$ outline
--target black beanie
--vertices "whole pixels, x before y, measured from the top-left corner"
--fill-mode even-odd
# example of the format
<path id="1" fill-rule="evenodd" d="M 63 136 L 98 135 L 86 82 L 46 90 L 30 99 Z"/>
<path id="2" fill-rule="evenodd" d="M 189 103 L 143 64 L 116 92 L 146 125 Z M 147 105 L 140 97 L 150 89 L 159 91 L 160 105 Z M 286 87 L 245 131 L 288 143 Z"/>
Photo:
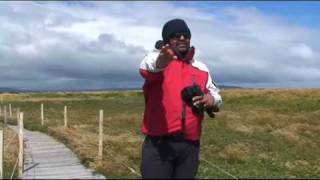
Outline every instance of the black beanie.
<path id="1" fill-rule="evenodd" d="M 176 33 L 183 32 L 188 33 L 191 39 L 191 34 L 190 30 L 184 20 L 180 19 L 173 19 L 169 21 L 163 26 L 162 35 L 162 37 L 164 42 L 167 43 L 169 42 L 170 36 Z"/>

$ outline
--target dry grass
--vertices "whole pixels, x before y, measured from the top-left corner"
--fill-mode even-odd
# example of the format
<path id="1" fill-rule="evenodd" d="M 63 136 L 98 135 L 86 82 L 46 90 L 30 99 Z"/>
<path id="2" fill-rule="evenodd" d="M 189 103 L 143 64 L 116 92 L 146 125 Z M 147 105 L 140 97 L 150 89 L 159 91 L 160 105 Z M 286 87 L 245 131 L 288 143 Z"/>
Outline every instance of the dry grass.
<path id="1" fill-rule="evenodd" d="M 299 134 L 314 134 L 315 132 L 319 132 L 320 128 L 319 123 L 315 123 L 320 116 L 320 110 L 308 113 L 292 112 L 287 112 L 283 113 L 279 112 L 275 113 L 275 111 L 271 109 L 262 109 L 256 108 L 241 112 L 236 112 L 228 110 L 221 112 L 219 121 L 220 125 L 223 125 L 224 127 L 233 131 L 249 134 L 256 132 L 270 132 L 276 136 L 283 136 L 290 141 L 299 141 Z"/>
<path id="2" fill-rule="evenodd" d="M 234 164 L 232 163 L 242 162 L 247 159 L 250 154 L 251 150 L 250 145 L 242 143 L 235 143 L 233 144 L 229 144 L 223 148 L 223 149 L 220 153 L 219 151 L 219 156 L 220 156 L 228 161 L 228 163 Z"/>
<path id="3" fill-rule="evenodd" d="M 203 124 L 203 130 L 201 154 L 207 160 L 229 170 L 233 174 L 239 177 L 256 178 L 297 178 L 319 178 L 320 170 L 320 120 L 320 89 L 233 89 L 220 91 L 225 102 L 222 109 L 213 120 L 206 118 Z M 139 130 L 144 106 L 143 98 L 140 92 L 124 92 L 118 93 L 92 92 L 76 93 L 20 94 L 16 95 L 6 94 L 4 99 L 22 107 L 26 113 L 27 124 L 33 125 L 35 130 L 41 128 L 34 125 L 39 123 L 39 111 L 40 103 L 45 102 L 46 125 L 50 134 L 67 144 L 80 158 L 87 165 L 112 178 L 140 178 L 139 172 L 141 145 L 143 138 Z M 98 145 L 98 109 L 104 109 L 105 114 L 104 125 L 104 140 L 103 159 L 101 163 L 97 161 Z M 208 177 L 229 178 L 229 177 L 206 164 L 201 163 L 199 170 L 198 177 L 203 178 Z M 63 127 L 63 107 L 68 104 L 70 125 L 67 129 Z"/>
<path id="4" fill-rule="evenodd" d="M 113 135 L 105 133 L 103 139 L 104 148 L 103 151 L 103 158 L 101 162 L 97 159 L 98 149 L 98 133 L 94 132 L 94 127 L 88 127 L 85 125 L 75 126 L 77 125 L 67 128 L 63 127 L 55 127 L 49 128 L 49 133 L 69 145 L 86 165 L 97 170 L 102 173 L 109 176 L 122 177 L 131 177 L 128 174 L 134 177 L 140 177 L 138 165 L 134 162 L 140 157 L 140 151 L 139 151 L 142 141 L 141 137 L 135 135 L 129 132 L 118 133 Z"/>
<path id="5" fill-rule="evenodd" d="M 12 130 L 6 127 L 4 129 L 4 178 L 10 178 L 13 172 L 14 166 L 16 162 L 18 155 L 18 139 L 15 132 Z M 15 172 L 12 177 L 16 177 L 17 175 L 17 168 Z"/>
<path id="6" fill-rule="evenodd" d="M 231 89 L 227 89 L 222 91 L 223 96 L 238 98 L 236 97 L 249 97 L 253 96 L 266 97 L 275 99 L 276 98 L 280 100 L 286 100 L 291 101 L 305 99 L 313 99 L 320 100 L 320 93 L 319 89 L 235 89 L 237 90 Z"/>
<path id="7" fill-rule="evenodd" d="M 116 91 L 97 91 L 69 92 L 53 92 L 31 93 L 21 93 L 17 94 L 13 93 L 1 93 L 1 95 L 5 101 L 24 101 L 35 102 L 56 101 L 72 101 L 85 100 L 83 99 L 90 100 L 96 100 L 108 98 L 114 98 L 115 96 L 128 97 L 135 96 L 139 96 L 143 93 L 142 92 L 138 90 L 134 90 L 130 91 L 120 91 L 122 92 Z"/>

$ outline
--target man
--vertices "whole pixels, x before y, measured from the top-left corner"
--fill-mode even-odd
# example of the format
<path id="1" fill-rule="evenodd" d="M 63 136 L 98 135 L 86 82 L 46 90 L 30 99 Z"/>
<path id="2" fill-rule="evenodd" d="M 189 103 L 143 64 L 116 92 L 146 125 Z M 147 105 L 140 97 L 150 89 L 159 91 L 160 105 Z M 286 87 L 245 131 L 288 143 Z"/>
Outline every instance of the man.
<path id="1" fill-rule="evenodd" d="M 202 63 L 194 59 L 193 56 L 195 51 L 194 47 L 190 47 L 191 34 L 190 30 L 185 21 L 178 19 L 174 19 L 167 22 L 164 26 L 162 31 L 163 45 L 161 50 L 155 50 L 149 53 L 143 60 L 140 65 L 140 73 L 145 80 L 143 91 L 145 99 L 145 109 L 143 121 L 141 129 L 142 133 L 146 135 L 142 148 L 141 173 L 143 178 L 195 178 L 198 169 L 199 161 L 199 150 L 201 131 L 201 122 L 204 117 L 203 110 L 214 109 L 218 109 L 222 103 L 222 99 L 219 94 L 219 90 L 212 81 L 208 68 Z M 184 99 L 186 92 L 191 92 L 191 103 Z M 197 92 L 195 96 L 193 92 Z"/>

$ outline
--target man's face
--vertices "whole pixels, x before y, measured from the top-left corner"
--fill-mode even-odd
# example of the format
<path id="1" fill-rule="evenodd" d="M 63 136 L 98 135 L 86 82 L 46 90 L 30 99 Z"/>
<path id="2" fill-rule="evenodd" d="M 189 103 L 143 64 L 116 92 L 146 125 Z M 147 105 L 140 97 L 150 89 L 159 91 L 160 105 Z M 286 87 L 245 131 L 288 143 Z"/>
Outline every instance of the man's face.
<path id="1" fill-rule="evenodd" d="M 170 46 L 174 48 L 176 47 L 177 50 L 182 54 L 186 54 L 190 46 L 190 37 L 187 33 L 183 33 L 183 32 L 181 33 L 176 33 L 170 38 L 169 43 L 170 41 Z"/>

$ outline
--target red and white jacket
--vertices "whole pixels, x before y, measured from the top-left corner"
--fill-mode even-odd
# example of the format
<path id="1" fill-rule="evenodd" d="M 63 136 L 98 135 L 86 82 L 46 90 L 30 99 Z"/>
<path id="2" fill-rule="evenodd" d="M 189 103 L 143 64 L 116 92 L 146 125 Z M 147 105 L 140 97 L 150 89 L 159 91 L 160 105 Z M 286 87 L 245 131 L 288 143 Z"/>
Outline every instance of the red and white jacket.
<path id="1" fill-rule="evenodd" d="M 180 60 L 173 60 L 163 69 L 156 68 L 156 60 L 159 54 L 159 50 L 154 50 L 145 56 L 140 65 L 140 73 L 145 80 L 143 87 L 143 91 L 145 100 L 145 111 L 141 130 L 145 135 L 156 136 L 160 136 L 173 134 L 181 132 L 182 122 L 183 100 L 182 102 L 181 93 L 182 89 L 188 86 L 192 86 L 194 82 L 201 87 L 201 90 L 205 93 L 210 93 L 214 98 L 214 106 L 220 107 L 222 104 L 222 99 L 219 93 L 219 89 L 214 84 L 210 75 L 209 70 L 205 64 L 192 58 L 188 62 Z M 185 128 L 184 137 L 189 140 L 199 140 L 201 135 L 201 121 L 203 120 L 203 116 L 197 116 L 192 113 L 191 107 L 187 106 L 186 109 Z"/>

